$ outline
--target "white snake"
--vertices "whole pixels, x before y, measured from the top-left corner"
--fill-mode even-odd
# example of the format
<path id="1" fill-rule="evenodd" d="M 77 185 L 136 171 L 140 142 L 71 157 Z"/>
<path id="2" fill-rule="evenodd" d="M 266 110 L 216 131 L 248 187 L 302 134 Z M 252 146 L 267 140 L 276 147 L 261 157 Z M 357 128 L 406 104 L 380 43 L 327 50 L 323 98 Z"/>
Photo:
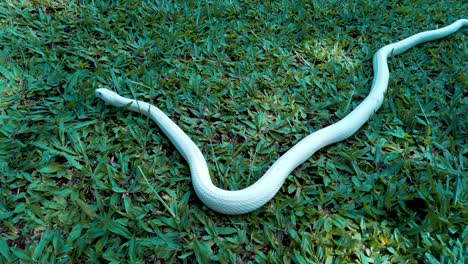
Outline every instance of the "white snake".
<path id="1" fill-rule="evenodd" d="M 244 189 L 232 191 L 218 188 L 212 182 L 207 164 L 202 153 L 197 146 L 169 117 L 156 107 L 147 103 L 122 97 L 116 93 L 104 88 L 95 89 L 96 95 L 107 103 L 117 107 L 127 107 L 131 110 L 148 116 L 155 122 L 171 141 L 189 164 L 194 190 L 202 202 L 208 207 L 215 211 L 226 214 L 242 214 L 250 212 L 260 207 L 272 199 L 281 187 L 288 175 L 318 150 L 330 144 L 346 139 L 352 135 L 379 109 L 382 104 L 389 80 L 389 72 L 387 62 L 388 57 L 400 54 L 412 47 L 421 43 L 445 37 L 468 25 L 468 19 L 461 19 L 448 26 L 434 30 L 419 33 L 397 42 L 384 46 L 376 52 L 373 58 L 374 77 L 369 95 L 354 110 L 341 120 L 317 131 L 304 138 L 283 155 L 269 168 L 265 174 L 252 185 Z"/>

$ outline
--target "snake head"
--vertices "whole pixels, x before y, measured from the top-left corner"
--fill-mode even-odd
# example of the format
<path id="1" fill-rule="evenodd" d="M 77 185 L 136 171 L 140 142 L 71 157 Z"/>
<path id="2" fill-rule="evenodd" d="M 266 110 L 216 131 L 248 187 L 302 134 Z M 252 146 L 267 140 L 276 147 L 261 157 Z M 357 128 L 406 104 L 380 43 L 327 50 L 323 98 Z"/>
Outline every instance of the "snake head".
<path id="1" fill-rule="evenodd" d="M 102 100 L 107 103 L 116 107 L 122 107 L 127 105 L 132 102 L 132 100 L 125 98 L 114 92 L 108 89 L 104 88 L 99 88 L 95 90 L 95 95 Z"/>
<path id="2" fill-rule="evenodd" d="M 106 98 L 110 98 L 115 93 L 105 88 L 99 88 L 95 90 L 95 94 L 96 96 L 104 101 L 106 101 Z"/>

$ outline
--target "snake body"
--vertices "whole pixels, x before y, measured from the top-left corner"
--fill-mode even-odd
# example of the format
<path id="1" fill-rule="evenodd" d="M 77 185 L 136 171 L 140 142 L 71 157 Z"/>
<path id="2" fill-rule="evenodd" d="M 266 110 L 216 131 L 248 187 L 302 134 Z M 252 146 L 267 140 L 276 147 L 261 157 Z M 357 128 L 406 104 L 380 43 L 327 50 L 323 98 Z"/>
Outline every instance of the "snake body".
<path id="1" fill-rule="evenodd" d="M 234 215 L 248 213 L 262 206 L 275 196 L 290 173 L 309 158 L 318 150 L 328 145 L 344 140 L 352 135 L 379 109 L 382 104 L 389 80 L 389 72 L 387 62 L 388 57 L 400 54 L 414 46 L 424 42 L 440 39 L 453 33 L 468 25 L 468 20 L 460 19 L 452 24 L 439 29 L 419 33 L 397 42 L 384 46 L 377 51 L 373 58 L 373 65 L 374 77 L 369 95 L 356 108 L 340 121 L 319 130 L 307 136 L 280 157 L 266 172 L 263 176 L 250 186 L 241 190 L 226 190 L 216 187 L 211 180 L 208 167 L 203 155 L 197 146 L 169 117 L 156 107 L 148 103 L 123 97 L 114 92 L 104 88 L 96 89 L 95 94 L 107 103 L 117 107 L 127 107 L 131 110 L 148 116 L 155 122 L 174 145 L 189 165 L 194 189 L 200 200 L 208 207 L 217 212 Z"/>

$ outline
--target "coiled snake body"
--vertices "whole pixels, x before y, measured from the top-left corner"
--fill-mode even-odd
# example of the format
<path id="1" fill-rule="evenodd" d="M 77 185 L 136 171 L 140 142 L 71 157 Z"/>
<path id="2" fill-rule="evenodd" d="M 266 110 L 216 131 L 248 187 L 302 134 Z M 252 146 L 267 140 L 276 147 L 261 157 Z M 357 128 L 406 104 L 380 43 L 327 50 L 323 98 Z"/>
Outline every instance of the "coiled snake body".
<path id="1" fill-rule="evenodd" d="M 155 122 L 175 146 L 189 165 L 194 189 L 202 202 L 208 207 L 215 211 L 226 214 L 242 214 L 250 212 L 260 207 L 273 198 L 280 188 L 289 174 L 318 150 L 328 145 L 348 138 L 358 130 L 382 104 L 389 80 L 389 72 L 387 62 L 388 57 L 400 54 L 412 47 L 421 43 L 445 37 L 468 25 L 468 20 L 461 19 L 448 26 L 434 30 L 419 33 L 397 42 L 382 47 L 374 54 L 373 63 L 374 77 L 369 95 L 350 113 L 340 121 L 317 131 L 304 138 L 278 159 L 267 171 L 264 175 L 253 184 L 245 189 L 232 191 L 218 188 L 211 181 L 207 164 L 202 153 L 196 145 L 171 119 L 155 106 L 141 101 L 125 98 L 105 88 L 100 88 L 95 91 L 96 95 L 107 103 L 117 107 L 127 107 L 131 110 L 148 116 Z"/>

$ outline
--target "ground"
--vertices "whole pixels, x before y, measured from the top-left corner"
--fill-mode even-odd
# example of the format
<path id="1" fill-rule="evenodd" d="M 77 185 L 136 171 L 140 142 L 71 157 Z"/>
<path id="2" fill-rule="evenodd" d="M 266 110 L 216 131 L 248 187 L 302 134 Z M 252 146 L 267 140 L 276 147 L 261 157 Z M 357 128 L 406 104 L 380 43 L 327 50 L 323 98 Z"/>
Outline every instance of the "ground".
<path id="1" fill-rule="evenodd" d="M 180 263 L 266 263 L 464 263 L 468 251 L 466 155 L 467 149 L 467 57 L 466 33 L 458 32 L 445 39 L 424 44 L 389 60 L 391 78 L 382 108 L 353 137 L 319 151 L 291 174 L 278 194 L 262 208 L 243 216 L 224 216 L 209 210 L 197 198 L 193 190 L 187 164 L 154 123 L 143 116 L 107 106 L 93 95 L 96 88 L 106 87 L 125 95 L 155 104 L 171 117 L 196 143 L 205 155 L 216 186 L 228 189 L 240 189 L 250 185 L 282 154 L 307 135 L 344 117 L 368 94 L 372 80 L 372 56 L 378 48 L 421 31 L 442 27 L 467 16 L 468 4 L 457 1 L 348 1 L 194 1 L 95 1 L 5 0 L 0 3 L 0 262 L 79 263 L 83 262 Z"/>

